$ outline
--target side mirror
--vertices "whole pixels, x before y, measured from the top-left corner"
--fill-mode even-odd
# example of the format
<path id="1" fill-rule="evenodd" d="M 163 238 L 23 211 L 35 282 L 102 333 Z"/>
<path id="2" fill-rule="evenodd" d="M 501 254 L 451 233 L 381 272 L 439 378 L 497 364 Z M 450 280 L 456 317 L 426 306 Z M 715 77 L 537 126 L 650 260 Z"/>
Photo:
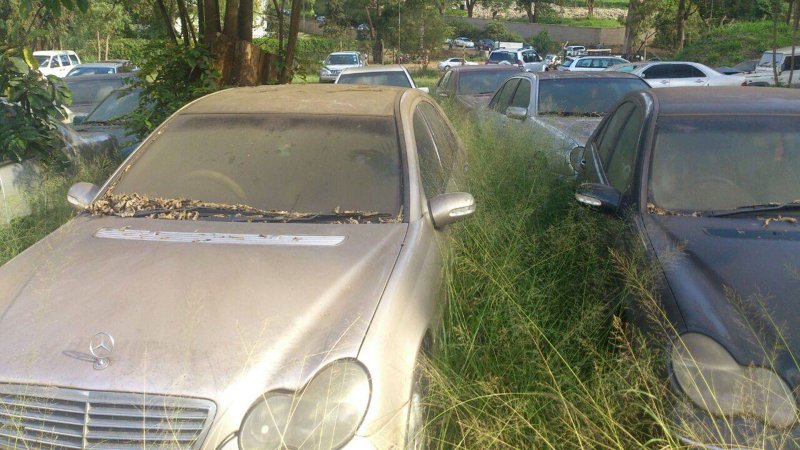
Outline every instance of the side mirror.
<path id="1" fill-rule="evenodd" d="M 576 173 L 580 172 L 585 167 L 586 163 L 584 155 L 585 151 L 585 146 L 574 146 L 570 151 L 568 155 L 568 163 L 571 169 Z"/>
<path id="2" fill-rule="evenodd" d="M 417 89 L 427 94 L 428 93 L 430 93 L 430 91 L 428 87 L 421 87 Z"/>
<path id="3" fill-rule="evenodd" d="M 579 186 L 576 191 L 575 198 L 579 203 L 596 208 L 602 211 L 615 213 L 620 209 L 622 197 L 621 192 L 610 186 L 602 184 L 584 183 Z"/>
<path id="4" fill-rule="evenodd" d="M 506 111 L 506 116 L 512 119 L 521 120 L 525 120 L 527 117 L 527 109 L 520 107 L 508 107 Z"/>
<path id="5" fill-rule="evenodd" d="M 100 189 L 99 187 L 91 183 L 85 182 L 78 182 L 71 187 L 68 192 L 67 199 L 68 203 L 77 211 L 82 211 L 88 208 L 88 207 L 97 195 Z"/>
<path id="6" fill-rule="evenodd" d="M 439 229 L 458 221 L 469 217 L 475 212 L 476 206 L 474 198 L 471 194 L 462 192 L 457 192 L 453 193 L 447 193 L 438 195 L 430 200 L 429 205 L 434 226 Z"/>

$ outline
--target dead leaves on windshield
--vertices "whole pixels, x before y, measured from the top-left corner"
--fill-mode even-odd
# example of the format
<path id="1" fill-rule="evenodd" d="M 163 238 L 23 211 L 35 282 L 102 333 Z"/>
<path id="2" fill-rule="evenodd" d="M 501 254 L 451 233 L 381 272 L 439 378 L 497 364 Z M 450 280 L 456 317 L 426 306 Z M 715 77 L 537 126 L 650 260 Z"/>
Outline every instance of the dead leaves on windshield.
<path id="1" fill-rule="evenodd" d="M 775 222 L 779 222 L 795 224 L 797 223 L 797 219 L 792 217 L 786 217 L 779 215 L 775 218 L 765 218 L 767 219 L 759 218 L 765 221 L 763 227 L 766 228 L 768 227 L 770 223 Z"/>

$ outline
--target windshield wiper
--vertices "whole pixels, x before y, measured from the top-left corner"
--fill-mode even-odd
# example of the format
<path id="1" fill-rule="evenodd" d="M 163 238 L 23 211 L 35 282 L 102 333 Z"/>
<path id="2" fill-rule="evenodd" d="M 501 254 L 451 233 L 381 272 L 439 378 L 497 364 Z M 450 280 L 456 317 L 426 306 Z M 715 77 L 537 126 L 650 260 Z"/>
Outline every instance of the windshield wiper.
<path id="1" fill-rule="evenodd" d="M 726 217 L 744 214 L 772 212 L 792 210 L 800 210 L 800 200 L 795 200 L 795 201 L 783 203 L 771 203 L 750 205 L 738 207 L 736 209 L 719 211 L 705 215 L 709 217 Z"/>
<path id="2" fill-rule="evenodd" d="M 343 223 L 387 223 L 400 222 L 401 218 L 398 214 L 355 211 L 348 211 L 344 212 L 322 213 L 294 213 L 283 215 L 266 215 L 262 217 L 245 215 L 240 217 L 233 218 L 232 221 L 239 222 L 282 222 L 286 223 L 290 222 L 295 223 L 299 222 L 314 223 L 324 222 Z"/>
<path id="3" fill-rule="evenodd" d="M 583 112 L 561 111 L 541 111 L 537 114 L 542 115 L 552 115 L 566 117 L 602 117 L 604 113 L 596 112 Z"/>

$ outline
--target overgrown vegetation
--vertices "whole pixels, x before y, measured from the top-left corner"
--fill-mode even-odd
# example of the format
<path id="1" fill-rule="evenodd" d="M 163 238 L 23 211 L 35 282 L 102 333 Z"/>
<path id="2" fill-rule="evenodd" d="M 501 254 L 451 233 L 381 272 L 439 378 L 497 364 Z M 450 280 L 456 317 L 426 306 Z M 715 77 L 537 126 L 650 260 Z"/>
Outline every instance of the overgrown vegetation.
<path id="1" fill-rule="evenodd" d="M 712 66 L 727 65 L 733 65 L 747 59 L 758 59 L 763 52 L 771 49 L 772 24 L 768 21 L 761 21 L 757 22 L 738 22 L 713 28 L 704 33 L 684 48 L 682 52 L 676 55 L 676 59 L 703 62 Z M 778 47 L 791 46 L 791 26 L 782 23 L 778 25 Z"/>
<path id="2" fill-rule="evenodd" d="M 627 262 L 611 249 L 622 234 L 622 223 L 577 206 L 573 200 L 574 186 L 550 172 L 545 155 L 550 145 L 543 137 L 522 136 L 463 121 L 458 124 L 470 157 L 468 188 L 479 204 L 477 215 L 453 232 L 454 250 L 449 291 L 449 304 L 432 373 L 430 389 L 433 419 L 429 428 L 437 448 L 541 448 L 607 448 L 678 447 L 671 436 L 664 432 L 664 383 L 654 375 L 663 359 L 633 356 L 632 345 L 615 315 L 626 290 L 620 270 Z"/>
<path id="3" fill-rule="evenodd" d="M 36 185 L 27 187 L 25 199 L 31 210 L 30 215 L 13 219 L 10 224 L 0 224 L 0 266 L 50 233 L 73 217 L 75 213 L 66 201 L 68 189 L 76 182 L 87 181 L 100 185 L 104 182 L 119 163 L 116 159 L 104 157 L 76 166 L 66 173 L 62 168 L 56 167 L 45 168 L 37 178 Z"/>

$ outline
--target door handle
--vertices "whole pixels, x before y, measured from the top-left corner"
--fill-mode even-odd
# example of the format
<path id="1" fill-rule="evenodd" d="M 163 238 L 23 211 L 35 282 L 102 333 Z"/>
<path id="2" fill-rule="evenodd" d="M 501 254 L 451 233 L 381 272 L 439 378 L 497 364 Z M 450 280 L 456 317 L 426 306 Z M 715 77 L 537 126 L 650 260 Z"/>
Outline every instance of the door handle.
<path id="1" fill-rule="evenodd" d="M 695 79 L 695 83 L 701 84 L 706 82 L 704 81 L 706 80 L 701 79 L 697 79 L 696 81 Z"/>
<path id="2" fill-rule="evenodd" d="M 661 80 L 660 83 L 663 84 L 667 84 L 670 82 L 667 80 Z"/>

